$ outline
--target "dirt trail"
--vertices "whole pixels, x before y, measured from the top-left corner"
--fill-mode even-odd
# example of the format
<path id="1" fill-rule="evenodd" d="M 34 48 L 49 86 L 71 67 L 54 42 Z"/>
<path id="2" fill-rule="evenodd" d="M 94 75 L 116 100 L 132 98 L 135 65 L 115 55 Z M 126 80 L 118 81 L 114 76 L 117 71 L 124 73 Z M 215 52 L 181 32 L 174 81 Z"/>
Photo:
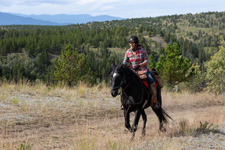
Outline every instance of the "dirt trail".
<path id="1" fill-rule="evenodd" d="M 113 109 L 95 108 L 83 113 L 75 111 L 69 110 L 61 115 L 56 111 L 50 112 L 56 114 L 46 114 L 46 116 L 38 116 L 34 119 L 8 124 L 1 120 L 0 135 L 0 149 L 16 148 L 21 143 L 26 143 L 32 146 L 32 150 L 49 149 L 75 149 L 84 147 L 83 143 L 94 144 L 96 150 L 97 149 L 102 146 L 107 145 L 111 141 L 122 141 L 129 144 L 131 135 L 125 128 L 124 123 L 123 112 L 119 108 L 119 103 L 112 105 Z M 174 131 L 178 123 L 184 120 L 192 123 L 208 121 L 219 123 L 217 125 L 225 124 L 225 101 L 215 101 L 203 103 L 203 102 L 189 104 L 184 106 L 179 104 L 170 105 L 163 107 L 166 111 L 176 122 L 171 121 L 167 128 L 167 133 L 158 133 L 158 121 L 156 116 L 149 107 L 146 112 L 148 119 L 145 138 L 143 140 L 141 135 L 142 121 L 141 118 L 136 135 L 135 140 L 136 143 L 146 141 L 150 142 L 151 140 L 168 137 L 169 133 Z M 2 111 L 2 113 L 9 114 L 10 111 Z M 131 124 L 133 120 L 133 114 L 131 114 Z"/>

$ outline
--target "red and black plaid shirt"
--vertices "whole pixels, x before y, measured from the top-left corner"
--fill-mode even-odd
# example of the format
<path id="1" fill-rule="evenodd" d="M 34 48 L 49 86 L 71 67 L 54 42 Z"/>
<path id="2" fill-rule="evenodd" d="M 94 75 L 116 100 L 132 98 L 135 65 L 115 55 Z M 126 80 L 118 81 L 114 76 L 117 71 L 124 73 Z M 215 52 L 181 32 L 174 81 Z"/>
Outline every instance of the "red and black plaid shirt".
<path id="1" fill-rule="evenodd" d="M 125 56 L 123 62 L 124 63 L 126 64 L 130 62 L 131 68 L 134 68 L 139 64 L 145 61 L 149 62 L 148 57 L 146 50 L 140 47 L 139 47 L 137 51 L 136 52 L 136 56 L 134 56 L 131 49 L 128 49 L 125 54 Z M 148 69 L 148 67 L 146 66 L 144 66 L 140 68 L 143 71 L 147 71 Z"/>

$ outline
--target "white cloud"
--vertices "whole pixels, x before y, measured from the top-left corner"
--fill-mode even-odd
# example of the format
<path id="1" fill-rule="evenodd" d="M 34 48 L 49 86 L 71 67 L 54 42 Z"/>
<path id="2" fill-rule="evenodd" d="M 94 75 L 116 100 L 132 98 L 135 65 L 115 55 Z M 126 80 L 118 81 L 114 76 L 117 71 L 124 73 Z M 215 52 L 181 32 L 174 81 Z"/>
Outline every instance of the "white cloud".
<path id="1" fill-rule="evenodd" d="M 154 17 L 162 15 L 181 14 L 190 13 L 194 13 L 212 11 L 224 11 L 225 5 L 224 0 L 163 0 L 0 0 L 0 11 L 3 12 L 19 13 L 26 14 L 79 14 L 102 15 L 108 15 L 127 18 L 146 17 Z"/>
<path id="2" fill-rule="evenodd" d="M 34 6 L 44 4 L 57 4 L 59 5 L 71 3 L 71 1 L 59 0 L 1 0 L 0 2 L 1 6 L 12 6 L 16 5 L 21 6 L 19 5 L 28 6 Z"/>
<path id="3" fill-rule="evenodd" d="M 98 0 L 78 0 L 80 1 L 76 2 L 76 4 L 80 5 L 84 5 L 96 2 Z"/>
<path id="4" fill-rule="evenodd" d="M 104 6 L 100 8 L 100 11 L 112 10 L 114 7 L 112 6 Z"/>
<path id="5" fill-rule="evenodd" d="M 14 4 L 16 2 L 13 0 L 1 0 L 0 3 L 0 7 L 8 7 Z"/>
<path id="6" fill-rule="evenodd" d="M 79 1 L 75 3 L 77 4 L 82 5 L 91 4 L 89 3 L 102 4 L 111 3 L 120 2 L 120 0 L 79 0 Z"/>

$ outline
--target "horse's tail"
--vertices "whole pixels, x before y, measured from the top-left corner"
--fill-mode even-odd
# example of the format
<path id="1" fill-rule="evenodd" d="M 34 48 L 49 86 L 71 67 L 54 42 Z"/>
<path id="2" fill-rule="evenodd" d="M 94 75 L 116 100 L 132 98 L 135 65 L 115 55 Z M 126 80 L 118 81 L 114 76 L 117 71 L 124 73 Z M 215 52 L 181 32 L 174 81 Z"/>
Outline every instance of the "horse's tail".
<path id="1" fill-rule="evenodd" d="M 170 115 L 168 115 L 168 114 L 165 110 L 161 108 L 163 118 L 165 119 L 162 119 L 167 121 L 164 123 L 168 123 L 167 118 L 172 119 L 170 120 L 174 121 Z"/>
<path id="2" fill-rule="evenodd" d="M 174 121 L 171 116 L 170 117 L 164 109 L 160 107 L 160 108 L 156 110 L 154 108 L 153 110 L 157 115 L 160 122 L 161 124 L 163 122 L 167 124 L 168 122 L 167 118 L 168 120 L 168 118 Z"/>

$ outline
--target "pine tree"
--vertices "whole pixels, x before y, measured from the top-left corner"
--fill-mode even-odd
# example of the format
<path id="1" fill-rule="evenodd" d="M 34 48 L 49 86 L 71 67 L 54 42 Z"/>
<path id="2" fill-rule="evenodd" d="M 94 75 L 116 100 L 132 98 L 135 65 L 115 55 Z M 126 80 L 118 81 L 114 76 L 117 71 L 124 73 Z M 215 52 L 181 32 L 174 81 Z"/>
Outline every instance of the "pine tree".
<path id="1" fill-rule="evenodd" d="M 177 43 L 173 43 L 173 44 L 171 47 L 169 43 L 165 52 L 165 56 L 160 55 L 160 59 L 159 61 L 156 65 L 156 69 L 159 73 L 161 77 L 167 85 L 167 86 L 172 87 L 176 86 L 175 85 L 185 81 L 189 80 L 192 75 L 193 75 L 194 69 L 190 67 L 193 65 L 191 64 L 190 59 L 187 59 L 182 56 L 180 51 L 178 49 Z"/>
<path id="2" fill-rule="evenodd" d="M 211 58 L 206 64 L 207 73 L 206 78 L 210 80 L 210 82 L 208 84 L 208 89 L 211 91 L 215 92 L 217 94 L 222 94 L 223 96 L 225 84 L 225 42 L 222 36 L 220 38 L 220 42 L 219 51 L 213 56 Z"/>
<path id="3" fill-rule="evenodd" d="M 150 55 L 149 58 L 149 64 L 148 65 L 149 69 L 151 69 L 155 68 L 155 60 L 154 60 L 152 55 Z"/>
<path id="4" fill-rule="evenodd" d="M 62 81 L 68 85 L 71 86 L 76 85 L 78 81 L 83 81 L 92 82 L 94 81 L 89 79 L 95 79 L 91 77 L 94 75 L 89 68 L 86 57 L 84 54 L 79 54 L 77 49 L 73 50 L 71 45 L 69 44 L 68 44 L 59 57 L 54 59 L 53 64 L 53 68 L 50 74 L 53 80 L 56 81 Z"/>

